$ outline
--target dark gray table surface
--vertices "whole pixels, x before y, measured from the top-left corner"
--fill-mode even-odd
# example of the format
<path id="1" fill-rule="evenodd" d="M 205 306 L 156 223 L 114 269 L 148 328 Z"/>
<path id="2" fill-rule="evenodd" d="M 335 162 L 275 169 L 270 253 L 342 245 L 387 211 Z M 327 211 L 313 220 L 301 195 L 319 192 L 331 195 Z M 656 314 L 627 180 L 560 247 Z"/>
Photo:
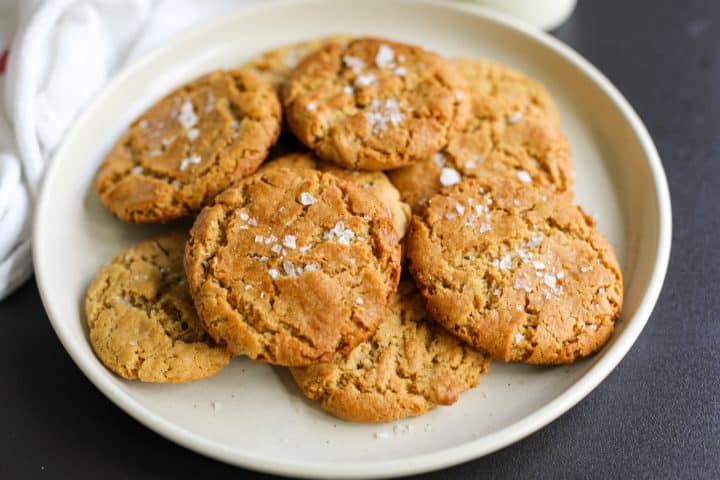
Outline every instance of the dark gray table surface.
<path id="1" fill-rule="evenodd" d="M 720 478 L 720 317 L 720 147 L 720 2 L 716 0 L 581 0 L 572 20 L 554 33 L 585 56 L 618 86 L 646 123 L 664 161 L 670 185 L 674 218 L 673 251 L 666 283 L 652 317 L 636 344 L 615 371 L 581 403 L 545 428 L 522 441 L 485 458 L 417 478 L 613 478 L 621 475 L 633 478 Z M 42 308 L 35 283 L 31 281 L 0 305 L 0 363 L 3 367 L 0 386 L 0 478 L 137 478 L 189 478 L 192 474 L 216 480 L 226 478 L 271 478 L 212 461 L 177 446 L 138 424 L 103 396 L 75 366 L 58 341 Z"/>

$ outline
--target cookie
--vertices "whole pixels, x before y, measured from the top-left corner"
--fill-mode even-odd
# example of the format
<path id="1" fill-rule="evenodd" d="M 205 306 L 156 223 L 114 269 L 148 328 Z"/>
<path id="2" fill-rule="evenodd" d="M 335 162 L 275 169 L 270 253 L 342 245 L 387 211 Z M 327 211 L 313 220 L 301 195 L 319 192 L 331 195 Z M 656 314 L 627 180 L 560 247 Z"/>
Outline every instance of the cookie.
<path id="1" fill-rule="evenodd" d="M 295 153 L 279 157 L 263 165 L 262 170 L 281 167 L 294 168 L 310 168 L 330 173 L 338 177 L 363 188 L 376 197 L 388 210 L 391 216 L 396 233 L 400 240 L 405 236 L 409 223 L 411 212 L 409 205 L 400 200 L 400 194 L 382 171 L 362 171 L 345 169 L 319 160 L 311 154 L 301 154 Z"/>
<path id="2" fill-rule="evenodd" d="M 520 73 L 500 64 L 480 60 L 462 59 L 454 62 L 468 83 L 473 107 L 472 119 L 465 128 L 452 134 L 448 145 L 443 149 L 410 166 L 389 172 L 389 177 L 401 193 L 402 198 L 417 212 L 423 204 L 443 187 L 450 186 L 466 178 L 500 175 L 516 178 L 529 184 L 538 185 L 572 197 L 574 181 L 574 169 L 568 142 L 560 130 L 560 116 L 552 98 L 543 86 Z"/>
<path id="3" fill-rule="evenodd" d="M 330 44 L 346 45 L 353 38 L 346 35 L 338 35 L 318 39 L 314 39 L 282 46 L 278 48 L 264 52 L 244 65 L 244 68 L 250 69 L 266 79 L 279 93 L 289 78 L 293 69 L 297 67 L 301 61 L 309 54 L 317 50 Z"/>
<path id="4" fill-rule="evenodd" d="M 106 367 L 126 379 L 138 379 L 145 382 L 176 383 L 192 381 L 213 375 L 226 366 L 232 357 L 226 350 L 215 345 L 203 329 L 197 316 L 188 291 L 183 268 L 183 255 L 187 234 L 173 233 L 145 241 L 122 252 L 99 271 L 87 292 L 85 307 L 91 345 L 98 357 Z"/>
<path id="5" fill-rule="evenodd" d="M 313 170 L 278 168 L 256 174 L 219 195 L 213 205 L 205 208 L 196 219 L 186 250 L 185 264 L 191 292 L 201 320 L 210 334 L 235 354 L 244 354 L 253 359 L 286 366 L 314 364 L 330 360 L 336 352 L 346 353 L 373 334 L 383 318 L 384 309 L 398 282 L 400 267 L 398 239 L 387 211 L 371 194 L 332 175 Z"/>
<path id="6" fill-rule="evenodd" d="M 276 141 L 280 131 L 281 115 L 279 100 L 271 85 L 252 72 L 242 70 L 224 71 L 220 70 L 201 77 L 177 89 L 151 107 L 134 122 L 113 147 L 103 162 L 96 179 L 96 189 L 103 203 L 112 214 L 125 221 L 140 223 L 165 222 L 197 212 L 233 182 L 253 173 L 265 158 L 271 145 Z"/>
<path id="7" fill-rule="evenodd" d="M 448 188 L 431 198 L 421 214 L 413 217 L 407 240 L 407 252 L 410 270 L 427 302 L 427 307 L 435 319 L 460 338 L 502 360 L 541 364 L 570 363 L 601 348 L 609 338 L 622 309 L 623 283 L 619 265 L 611 245 L 597 230 L 594 221 L 565 197 L 503 177 L 470 179 Z"/>
<path id="8" fill-rule="evenodd" d="M 283 100 L 289 125 L 296 136 L 322 159 L 350 169 L 381 170 L 401 167 L 424 159 L 446 146 L 451 129 L 462 127 L 469 120 L 470 104 L 466 83 L 454 65 L 446 59 L 417 47 L 381 39 L 364 38 L 354 40 L 345 45 L 329 45 L 308 56 L 294 71 L 284 89 Z"/>
<path id="9" fill-rule="evenodd" d="M 385 319 L 373 337 L 354 348 L 347 356 L 337 356 L 334 362 L 290 369 L 295 380 L 307 398 L 320 401 L 322 408 L 342 419 L 359 422 L 386 422 L 422 414 L 440 405 L 450 405 L 457 401 L 460 393 L 476 386 L 481 375 L 488 371 L 489 361 L 485 354 L 471 348 L 430 321 L 421 298 L 411 280 L 403 280 L 385 313 Z"/>

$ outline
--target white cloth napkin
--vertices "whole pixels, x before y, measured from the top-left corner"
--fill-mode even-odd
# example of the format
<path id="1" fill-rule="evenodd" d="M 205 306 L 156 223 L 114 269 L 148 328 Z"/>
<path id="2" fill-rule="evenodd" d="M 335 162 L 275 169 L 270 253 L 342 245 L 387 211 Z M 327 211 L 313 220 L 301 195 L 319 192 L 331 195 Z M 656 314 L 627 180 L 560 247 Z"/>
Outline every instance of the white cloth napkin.
<path id="1" fill-rule="evenodd" d="M 33 200 L 37 194 L 48 162 L 69 125 L 83 107 L 114 73 L 140 55 L 163 41 L 195 24 L 227 13 L 256 0 L 2 0 L 0 4 L 0 54 L 9 48 L 10 54 L 5 75 L 0 74 L 0 89 L 4 89 L 4 100 L 0 114 L 0 301 L 28 279 L 32 272 L 30 246 Z"/>

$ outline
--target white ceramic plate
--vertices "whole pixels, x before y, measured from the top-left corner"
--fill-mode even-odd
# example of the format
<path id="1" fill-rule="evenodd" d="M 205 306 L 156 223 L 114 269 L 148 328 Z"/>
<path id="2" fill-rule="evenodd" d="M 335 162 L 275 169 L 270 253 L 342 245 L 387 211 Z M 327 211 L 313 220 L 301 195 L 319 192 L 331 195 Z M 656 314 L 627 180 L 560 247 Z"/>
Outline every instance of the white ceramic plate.
<path id="1" fill-rule="evenodd" d="M 248 8 L 172 41 L 120 73 L 81 115 L 58 150 L 46 178 L 37 209 L 34 244 L 35 273 L 45 306 L 58 336 L 78 366 L 105 395 L 139 421 L 177 443 L 214 458 L 245 467 L 294 476 L 371 477 L 416 473 L 452 465 L 495 451 L 544 426 L 577 403 L 608 375 L 630 348 L 649 317 L 663 282 L 670 248 L 671 212 L 666 180 L 657 152 L 643 124 L 617 90 L 591 65 L 567 47 L 546 35 L 526 28 L 505 17 L 464 6 L 406 1 L 309 0 L 269 4 Z M 416 43 L 447 55 L 493 58 L 521 69 L 547 85 L 558 102 L 577 165 L 577 201 L 599 218 L 599 226 L 617 248 L 625 279 L 625 313 L 610 342 L 598 355 L 569 367 L 543 368 L 495 363 L 478 388 L 462 395 L 458 403 L 418 418 L 387 425 L 350 424 L 334 419 L 301 397 L 285 370 L 239 359 L 215 378 L 179 386 L 154 385 L 123 381 L 101 366 L 89 346 L 81 307 L 85 291 L 98 268 L 125 247 L 157 232 L 156 228 L 125 225 L 107 215 L 95 194 L 91 182 L 104 153 L 129 122 L 153 101 L 186 80 L 214 68 L 237 66 L 261 50 L 293 41 L 334 33 L 371 34 Z M 410 433 L 394 433 L 395 425 L 413 426 Z M 375 438 L 384 431 L 388 438 Z"/>

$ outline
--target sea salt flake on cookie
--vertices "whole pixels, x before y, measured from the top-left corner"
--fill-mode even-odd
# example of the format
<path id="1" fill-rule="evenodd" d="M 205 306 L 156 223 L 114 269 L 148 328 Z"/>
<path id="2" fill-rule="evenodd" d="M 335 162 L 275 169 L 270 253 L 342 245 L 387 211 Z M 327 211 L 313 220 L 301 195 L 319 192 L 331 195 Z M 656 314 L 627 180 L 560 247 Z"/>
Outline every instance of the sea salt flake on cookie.
<path id="1" fill-rule="evenodd" d="M 380 68 L 392 68 L 394 65 L 395 52 L 390 46 L 383 44 L 379 46 L 378 51 L 376 55 L 375 60 L 376 65 Z"/>
<path id="2" fill-rule="evenodd" d="M 314 204 L 318 201 L 317 200 L 313 195 L 308 192 L 302 192 L 300 195 L 300 200 L 302 205 L 307 206 L 309 206 Z"/>
<path id="3" fill-rule="evenodd" d="M 519 110 L 518 110 L 507 117 L 507 123 L 511 125 L 518 123 L 523 117 L 523 112 Z"/>
<path id="4" fill-rule="evenodd" d="M 531 183 L 532 179 L 528 172 L 524 170 L 521 170 L 516 173 L 518 179 L 522 182 L 527 183 Z"/>
<path id="5" fill-rule="evenodd" d="M 293 235 L 286 235 L 283 240 L 283 245 L 288 248 L 295 249 L 296 247 L 296 237 Z"/>
<path id="6" fill-rule="evenodd" d="M 348 55 L 344 55 L 343 58 L 343 62 L 347 67 L 351 68 L 356 75 L 360 73 L 365 67 L 364 61 L 356 57 Z"/>
<path id="7" fill-rule="evenodd" d="M 453 168 L 448 167 L 444 167 L 441 171 L 440 178 L 440 184 L 446 187 L 451 186 L 460 182 L 461 181 L 461 177 L 458 171 Z"/>
<path id="8" fill-rule="evenodd" d="M 181 171 L 185 171 L 186 169 L 192 165 L 196 165 L 201 163 L 202 160 L 200 156 L 196 154 L 192 154 L 192 155 L 186 158 L 185 158 L 181 161 L 180 168 Z"/>
<path id="9" fill-rule="evenodd" d="M 193 104 L 190 100 L 185 100 L 182 105 L 178 119 L 180 123 L 184 128 L 188 129 L 194 126 L 197 122 L 198 118 L 195 112 Z"/>

